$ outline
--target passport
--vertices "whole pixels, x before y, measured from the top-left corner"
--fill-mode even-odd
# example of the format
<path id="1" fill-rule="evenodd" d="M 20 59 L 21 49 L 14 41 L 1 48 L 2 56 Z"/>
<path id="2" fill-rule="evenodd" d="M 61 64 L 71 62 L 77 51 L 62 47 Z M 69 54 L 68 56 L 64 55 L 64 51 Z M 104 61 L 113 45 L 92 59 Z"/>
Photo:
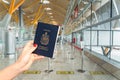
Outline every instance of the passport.
<path id="1" fill-rule="evenodd" d="M 57 37 L 59 30 L 59 26 L 45 23 L 39 22 L 38 23 L 35 34 L 34 43 L 35 44 L 39 45 L 38 46 L 34 52 L 33 50 L 33 53 L 47 57 L 48 57 L 52 58 L 53 56 L 55 45 Z"/>

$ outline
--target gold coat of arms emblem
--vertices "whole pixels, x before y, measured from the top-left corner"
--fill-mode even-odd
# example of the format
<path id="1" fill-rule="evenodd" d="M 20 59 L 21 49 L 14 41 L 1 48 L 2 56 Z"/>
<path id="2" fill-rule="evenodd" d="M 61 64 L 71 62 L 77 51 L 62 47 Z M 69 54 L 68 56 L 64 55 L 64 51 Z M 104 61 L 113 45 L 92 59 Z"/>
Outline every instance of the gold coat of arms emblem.
<path id="1" fill-rule="evenodd" d="M 48 32 L 44 32 L 46 33 L 42 34 L 41 41 L 40 39 L 41 44 L 46 45 L 48 45 L 49 41 L 49 37 Z"/>

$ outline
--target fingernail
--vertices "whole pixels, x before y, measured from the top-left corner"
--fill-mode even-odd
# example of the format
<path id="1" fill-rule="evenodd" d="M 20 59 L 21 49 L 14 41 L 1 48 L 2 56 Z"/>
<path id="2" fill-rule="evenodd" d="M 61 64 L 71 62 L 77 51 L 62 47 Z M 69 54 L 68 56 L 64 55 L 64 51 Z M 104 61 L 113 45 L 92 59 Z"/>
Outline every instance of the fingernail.
<path id="1" fill-rule="evenodd" d="M 36 45 L 38 44 L 33 44 L 34 47 L 38 46 Z"/>

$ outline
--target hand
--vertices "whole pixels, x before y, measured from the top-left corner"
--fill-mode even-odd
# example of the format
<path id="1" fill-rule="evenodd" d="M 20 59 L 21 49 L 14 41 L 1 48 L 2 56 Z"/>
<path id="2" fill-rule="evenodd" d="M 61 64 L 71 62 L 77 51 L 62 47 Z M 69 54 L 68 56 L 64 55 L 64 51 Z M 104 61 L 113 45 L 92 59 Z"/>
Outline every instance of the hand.
<path id="1" fill-rule="evenodd" d="M 27 43 L 22 52 L 22 53 L 16 62 L 16 63 L 13 64 L 5 68 L 0 71 L 0 80 L 11 80 L 19 74 L 24 71 L 29 69 L 29 68 L 34 61 L 37 60 L 44 58 L 43 56 L 39 56 L 36 54 L 31 53 L 37 48 L 37 45 L 33 46 L 33 41 L 31 41 Z"/>
<path id="2" fill-rule="evenodd" d="M 31 53 L 37 48 L 37 45 L 33 45 L 33 41 L 29 41 L 24 48 L 21 55 L 20 56 L 16 62 L 21 68 L 21 71 L 24 71 L 29 69 L 32 63 L 36 60 L 38 60 L 44 58 L 44 56 L 39 56 L 36 54 Z"/>

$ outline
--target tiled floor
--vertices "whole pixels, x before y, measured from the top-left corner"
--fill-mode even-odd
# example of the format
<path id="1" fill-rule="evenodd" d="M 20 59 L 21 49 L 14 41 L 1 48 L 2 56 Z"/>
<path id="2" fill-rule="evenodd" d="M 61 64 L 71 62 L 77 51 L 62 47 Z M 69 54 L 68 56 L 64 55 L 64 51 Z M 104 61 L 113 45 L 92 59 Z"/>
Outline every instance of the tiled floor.
<path id="1" fill-rule="evenodd" d="M 82 68 L 86 71 L 83 73 L 81 73 L 76 70 L 81 69 L 81 54 L 78 50 L 74 49 L 74 52 L 70 45 L 66 44 L 62 45 L 57 44 L 56 49 L 55 47 L 54 57 L 55 58 L 51 59 L 46 58 L 40 61 L 36 61 L 31 67 L 27 73 L 28 74 L 22 74 L 15 78 L 14 80 L 117 80 L 117 79 L 108 73 L 106 71 L 90 60 L 85 56 L 84 57 L 84 68 Z M 0 61 L 0 69 L 3 68 L 8 65 L 14 62 L 16 58 L 11 59 L 7 58 L 1 58 Z M 17 53 L 20 53 L 21 49 L 20 51 L 21 48 L 17 48 Z M 52 70 L 54 71 L 47 73 L 49 72 L 45 72 L 45 70 Z M 65 71 L 63 72 L 56 73 L 59 71 Z M 70 72 L 64 72 L 66 71 L 72 71 Z M 36 73 L 41 72 L 38 74 Z M 35 72 L 36 71 L 38 72 Z"/>

